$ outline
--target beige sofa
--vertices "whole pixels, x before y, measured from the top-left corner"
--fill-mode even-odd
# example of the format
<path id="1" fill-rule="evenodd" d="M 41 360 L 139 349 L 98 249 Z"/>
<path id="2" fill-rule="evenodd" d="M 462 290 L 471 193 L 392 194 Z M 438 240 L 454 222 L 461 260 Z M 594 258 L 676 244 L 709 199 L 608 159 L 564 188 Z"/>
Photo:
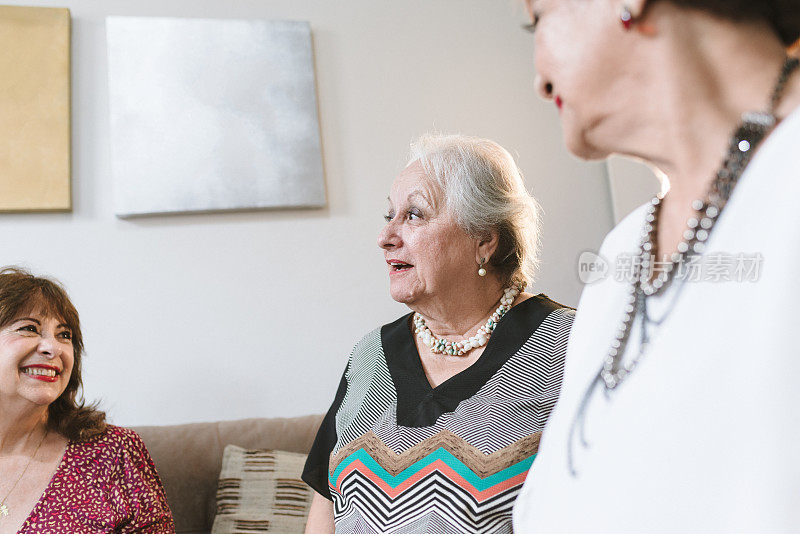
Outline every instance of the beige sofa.
<path id="1" fill-rule="evenodd" d="M 205 534 L 210 532 L 215 514 L 215 498 L 223 451 L 226 445 L 231 444 L 254 449 L 270 449 L 308 453 L 323 416 L 312 415 L 292 418 L 253 419 L 168 426 L 149 426 L 132 428 L 141 436 L 152 456 L 166 490 L 168 500 L 175 520 L 177 534 Z"/>

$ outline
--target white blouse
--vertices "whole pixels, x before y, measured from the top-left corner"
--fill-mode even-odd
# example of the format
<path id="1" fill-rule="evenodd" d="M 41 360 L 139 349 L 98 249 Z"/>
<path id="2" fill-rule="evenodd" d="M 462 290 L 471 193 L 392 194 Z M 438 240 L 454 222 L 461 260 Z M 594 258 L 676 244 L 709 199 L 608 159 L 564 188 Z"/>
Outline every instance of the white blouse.
<path id="1" fill-rule="evenodd" d="M 779 125 L 754 157 L 712 233 L 705 250 L 706 266 L 695 281 L 686 282 L 675 301 L 675 286 L 654 302 L 654 315 L 667 314 L 635 371 L 608 397 L 601 385 L 590 394 L 581 417 L 578 408 L 610 347 L 625 307 L 627 282 L 615 280 L 615 258 L 636 253 L 646 208 L 637 209 L 608 235 L 599 254 L 611 264 L 610 277 L 585 288 L 569 343 L 562 394 L 544 433 L 540 450 L 513 512 L 516 533 L 691 532 L 800 532 L 800 321 L 796 315 L 800 295 L 800 111 L 796 111 Z M 635 344 L 639 328 L 635 325 L 631 338 Z M 626 357 L 638 348 L 629 345 Z M 570 471 L 570 453 L 575 474 Z"/>

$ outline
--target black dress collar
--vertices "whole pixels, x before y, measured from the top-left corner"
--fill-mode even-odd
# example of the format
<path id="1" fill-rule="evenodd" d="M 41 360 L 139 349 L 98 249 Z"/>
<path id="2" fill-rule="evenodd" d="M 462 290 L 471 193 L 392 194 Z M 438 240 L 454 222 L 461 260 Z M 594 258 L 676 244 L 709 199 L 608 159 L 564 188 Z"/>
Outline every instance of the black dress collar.
<path id="1" fill-rule="evenodd" d="M 415 344 L 411 327 L 411 313 L 381 328 L 381 339 L 383 351 L 397 394 L 397 425 L 411 427 L 421 427 L 432 426 L 443 413 L 453 412 L 462 401 L 472 397 L 533 334 L 543 321 L 552 311 L 566 307 L 551 300 L 543 293 L 512 307 L 498 324 L 479 359 L 471 366 L 434 388 L 428 382 Z"/>

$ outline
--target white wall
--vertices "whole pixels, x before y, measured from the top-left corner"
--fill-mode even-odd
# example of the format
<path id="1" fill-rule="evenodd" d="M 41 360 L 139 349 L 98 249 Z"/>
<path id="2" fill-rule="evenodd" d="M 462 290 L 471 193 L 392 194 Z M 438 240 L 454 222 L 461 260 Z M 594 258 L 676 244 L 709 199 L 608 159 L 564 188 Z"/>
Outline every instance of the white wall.
<path id="1" fill-rule="evenodd" d="M 406 312 L 388 297 L 386 270 L 375 242 L 392 176 L 402 167 L 409 140 L 431 128 L 494 138 L 518 156 L 530 187 L 545 208 L 543 265 L 536 289 L 574 306 L 581 290 L 574 268 L 580 251 L 596 248 L 613 222 L 604 166 L 581 163 L 568 156 L 562 147 L 557 115 L 552 107 L 537 100 L 533 92 L 532 39 L 518 28 L 525 18 L 517 1 L 455 0 L 224 0 L 75 0 L 68 3 L 38 0 L 38 5 L 69 6 L 73 17 L 73 163 L 74 211 L 70 214 L 0 214 L 0 264 L 21 264 L 64 281 L 81 313 L 87 346 L 84 377 L 88 399 L 101 399 L 114 422 L 125 425 L 156 424 L 321 412 L 327 408 L 351 347 L 365 332 Z M 325 209 L 178 216 L 119 221 L 113 214 L 109 156 L 104 17 L 109 15 L 290 19 L 310 21 L 314 38 L 321 127 L 329 207 Z"/>
<path id="2" fill-rule="evenodd" d="M 655 195 L 661 192 L 669 185 L 661 181 L 654 173 L 652 169 L 643 163 L 633 160 L 615 156 L 610 158 L 607 163 L 611 193 L 612 208 L 615 224 L 619 222 L 635 209 L 650 200 Z"/>

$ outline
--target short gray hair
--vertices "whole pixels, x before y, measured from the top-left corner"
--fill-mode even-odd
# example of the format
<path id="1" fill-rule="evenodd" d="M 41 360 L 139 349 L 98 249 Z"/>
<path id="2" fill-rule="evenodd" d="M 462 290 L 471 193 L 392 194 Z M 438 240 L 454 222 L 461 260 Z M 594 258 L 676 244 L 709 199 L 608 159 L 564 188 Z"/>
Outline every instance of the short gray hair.
<path id="1" fill-rule="evenodd" d="M 477 238 L 488 237 L 492 231 L 497 232 L 499 239 L 498 248 L 487 264 L 495 269 L 504 283 L 527 285 L 534 280 L 539 261 L 540 210 L 536 201 L 526 189 L 521 172 L 509 152 L 491 140 L 459 135 L 425 134 L 411 144 L 409 164 L 419 160 L 428 177 L 443 195 L 444 204 L 461 228 L 469 235 Z"/>

